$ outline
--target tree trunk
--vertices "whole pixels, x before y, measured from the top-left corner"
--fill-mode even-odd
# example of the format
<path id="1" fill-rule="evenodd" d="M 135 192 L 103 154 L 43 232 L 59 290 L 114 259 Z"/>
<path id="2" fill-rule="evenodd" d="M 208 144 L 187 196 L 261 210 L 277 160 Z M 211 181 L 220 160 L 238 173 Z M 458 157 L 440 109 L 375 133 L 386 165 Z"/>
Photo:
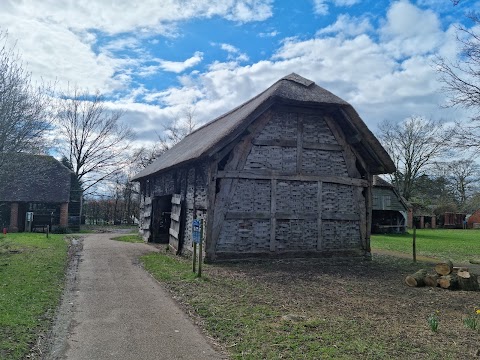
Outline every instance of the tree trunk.
<path id="1" fill-rule="evenodd" d="M 425 284 L 424 280 L 426 275 L 427 275 L 427 270 L 423 269 L 422 269 L 415 273 L 406 277 L 405 282 L 408 286 L 413 287 L 417 287 L 424 286 Z"/>
<path id="2" fill-rule="evenodd" d="M 472 273 L 469 273 L 469 277 L 467 278 L 459 276 L 458 277 L 458 283 L 459 287 L 461 290 L 470 291 L 480 291 L 480 284 L 479 286 L 477 275 Z"/>
<path id="3" fill-rule="evenodd" d="M 428 275 L 424 278 L 424 282 L 426 286 L 435 287 L 439 286 L 437 282 L 439 277 L 438 274 L 434 274 L 432 275 Z"/>
<path id="4" fill-rule="evenodd" d="M 453 290 L 457 288 L 458 288 L 458 277 L 454 274 L 450 274 L 448 275 L 442 276 L 438 279 L 438 283 L 441 288 Z"/>
<path id="5" fill-rule="evenodd" d="M 453 265 L 451 261 L 449 259 L 448 261 L 443 263 L 439 263 L 435 266 L 435 270 L 437 273 L 438 274 L 442 276 L 448 275 L 452 272 L 453 268 Z"/>

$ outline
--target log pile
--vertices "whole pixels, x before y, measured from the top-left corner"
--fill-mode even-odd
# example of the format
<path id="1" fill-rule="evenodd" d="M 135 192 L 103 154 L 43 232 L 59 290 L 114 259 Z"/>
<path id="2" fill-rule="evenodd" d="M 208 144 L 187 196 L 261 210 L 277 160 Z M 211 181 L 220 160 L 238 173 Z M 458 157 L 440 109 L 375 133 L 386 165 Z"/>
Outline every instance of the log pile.
<path id="1" fill-rule="evenodd" d="M 440 287 L 444 289 L 472 291 L 480 291 L 480 286 L 478 281 L 478 277 L 475 273 L 470 272 L 468 268 L 460 267 L 454 267 L 452 261 L 446 261 L 435 265 L 434 269 L 435 273 L 430 275 L 426 269 L 422 269 L 413 274 L 406 277 L 405 282 L 408 286 L 415 287 L 427 286 L 434 287 Z"/>

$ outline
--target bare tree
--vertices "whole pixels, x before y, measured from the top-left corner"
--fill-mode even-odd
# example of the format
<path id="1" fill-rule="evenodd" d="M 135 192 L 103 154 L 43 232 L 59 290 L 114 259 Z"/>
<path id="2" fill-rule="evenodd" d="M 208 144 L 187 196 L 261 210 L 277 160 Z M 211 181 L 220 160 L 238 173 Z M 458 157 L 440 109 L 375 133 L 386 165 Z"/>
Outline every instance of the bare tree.
<path id="1" fill-rule="evenodd" d="M 198 124 L 195 119 L 195 107 L 191 106 L 187 106 L 174 116 L 172 122 L 167 125 L 163 125 L 163 130 L 162 134 L 157 134 L 159 141 L 159 150 L 161 154 L 179 142 L 185 137 L 193 131 L 194 131 Z"/>
<path id="2" fill-rule="evenodd" d="M 384 121 L 379 126 L 379 138 L 396 165 L 397 171 L 393 174 L 391 179 L 393 183 L 404 197 L 408 200 L 412 197 L 416 180 L 430 167 L 439 156 L 445 153 L 449 146 L 449 140 L 452 135 L 452 130 L 448 129 L 439 121 L 430 120 L 417 116 L 413 116 L 401 123 L 394 123 L 390 121 Z"/>
<path id="3" fill-rule="evenodd" d="M 142 147 L 135 152 L 135 156 L 138 160 L 137 172 L 149 165 L 162 154 L 179 142 L 198 127 L 198 123 L 195 118 L 195 107 L 191 106 L 187 106 L 181 110 L 181 111 L 174 115 L 171 123 L 167 125 L 162 125 L 162 133 L 157 133 L 158 142 L 149 147 Z"/>
<path id="4" fill-rule="evenodd" d="M 18 152 L 39 152 L 43 150 L 46 144 L 45 135 L 51 127 L 50 98 L 49 94 L 51 90 L 49 86 L 42 84 L 35 85 L 31 79 L 31 74 L 26 70 L 18 53 L 14 47 L 9 47 L 7 42 L 8 38 L 8 32 L 0 31 L 0 166 L 8 157 L 7 153 Z"/>
<path id="5" fill-rule="evenodd" d="M 477 26 L 469 28 L 462 25 L 457 28 L 457 40 L 461 48 L 458 61 L 450 61 L 439 56 L 436 61 L 436 68 L 439 75 L 439 79 L 443 84 L 443 89 L 449 96 L 449 100 L 447 106 L 455 107 L 457 106 L 474 111 L 474 121 L 467 124 L 458 124 L 459 131 L 457 131 L 457 146 L 464 148 L 474 148 L 480 151 L 480 139 L 479 135 L 480 129 L 480 33 L 478 29 L 480 22 L 479 16 L 473 13 L 467 16 Z"/>
<path id="6" fill-rule="evenodd" d="M 449 181 L 452 191 L 455 195 L 461 207 L 464 206 L 469 195 L 473 193 L 480 178 L 480 166 L 472 159 L 463 159 L 447 162 L 441 162 L 437 163 L 437 167 L 442 175 Z"/>
<path id="7" fill-rule="evenodd" d="M 93 95 L 75 89 L 69 94 L 61 96 L 57 108 L 56 118 L 59 134 L 66 145 L 61 148 L 64 155 L 72 165 L 76 177 L 81 183 L 85 192 L 91 192 L 94 186 L 104 181 L 111 179 L 115 174 L 129 163 L 129 149 L 133 134 L 130 128 L 120 122 L 123 112 L 108 109 L 102 95 L 97 92 Z"/>

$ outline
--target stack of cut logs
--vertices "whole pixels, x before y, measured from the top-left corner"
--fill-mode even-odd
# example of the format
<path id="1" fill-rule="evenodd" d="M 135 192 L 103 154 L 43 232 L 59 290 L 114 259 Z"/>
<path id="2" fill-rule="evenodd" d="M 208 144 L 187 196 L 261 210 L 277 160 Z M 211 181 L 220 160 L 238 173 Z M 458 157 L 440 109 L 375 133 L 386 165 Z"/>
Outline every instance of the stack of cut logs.
<path id="1" fill-rule="evenodd" d="M 435 274 L 428 274 L 427 269 L 422 269 L 413 274 L 406 277 L 405 282 L 408 286 L 415 287 L 427 286 L 434 287 L 438 286 L 445 289 L 455 290 L 476 291 L 480 291 L 480 288 L 477 275 L 473 273 L 469 272 L 468 268 L 460 267 L 454 267 L 451 261 L 439 263 L 434 266 Z"/>

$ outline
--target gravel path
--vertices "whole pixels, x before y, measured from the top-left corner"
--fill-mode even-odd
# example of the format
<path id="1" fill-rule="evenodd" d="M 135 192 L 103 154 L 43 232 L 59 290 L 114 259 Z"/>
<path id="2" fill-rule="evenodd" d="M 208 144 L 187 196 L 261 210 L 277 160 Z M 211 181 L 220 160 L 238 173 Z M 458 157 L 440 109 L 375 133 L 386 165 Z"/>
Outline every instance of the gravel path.
<path id="1" fill-rule="evenodd" d="M 197 328 L 170 297 L 167 291 L 145 272 L 138 263 L 138 257 L 155 249 L 145 244 L 134 244 L 110 240 L 111 234 L 93 234 L 84 237 L 77 270 L 60 311 L 60 326 L 56 326 L 50 359 L 92 360 L 97 359 L 144 359 L 221 359 L 225 357 L 216 352 Z M 66 333 L 62 336 L 62 327 Z"/>

